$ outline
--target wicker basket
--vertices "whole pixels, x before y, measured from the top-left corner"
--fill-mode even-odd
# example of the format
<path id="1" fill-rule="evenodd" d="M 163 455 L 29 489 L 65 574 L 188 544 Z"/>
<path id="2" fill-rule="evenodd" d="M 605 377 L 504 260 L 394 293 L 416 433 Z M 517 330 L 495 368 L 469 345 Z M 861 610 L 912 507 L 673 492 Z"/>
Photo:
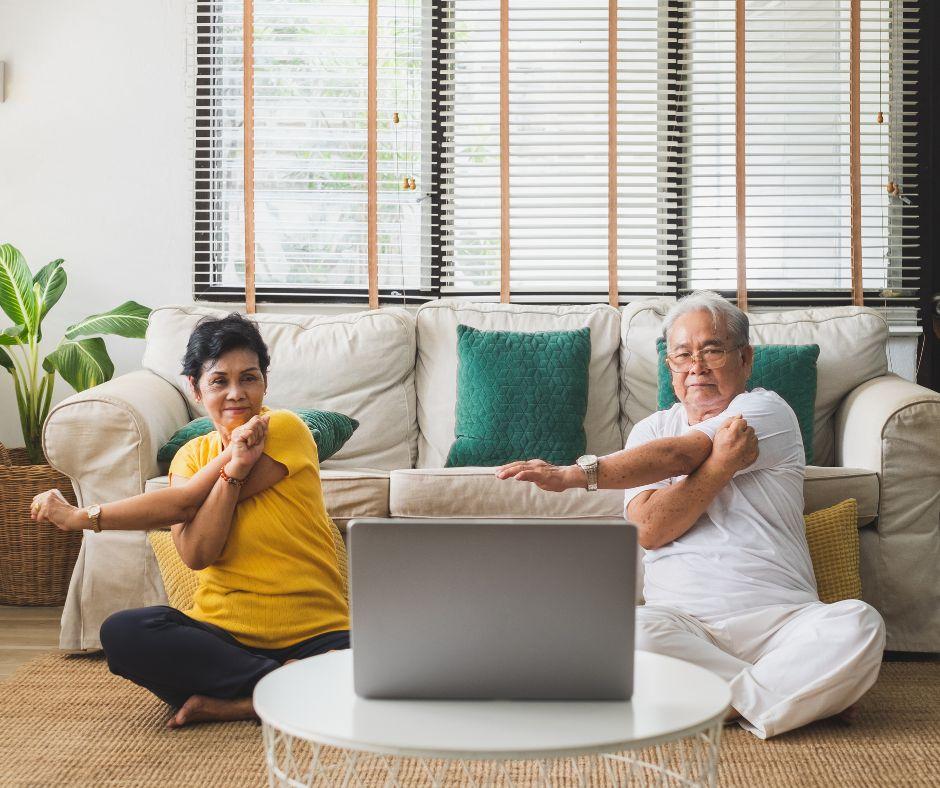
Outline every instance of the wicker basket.
<path id="1" fill-rule="evenodd" d="M 25 448 L 8 450 L 0 443 L 0 605 L 58 605 L 64 602 L 71 575 L 82 542 L 82 532 L 64 532 L 47 523 L 39 524 L 30 520 L 30 504 L 34 496 L 51 488 L 58 488 L 71 504 L 76 502 L 70 479 L 47 465 L 31 465 Z"/>

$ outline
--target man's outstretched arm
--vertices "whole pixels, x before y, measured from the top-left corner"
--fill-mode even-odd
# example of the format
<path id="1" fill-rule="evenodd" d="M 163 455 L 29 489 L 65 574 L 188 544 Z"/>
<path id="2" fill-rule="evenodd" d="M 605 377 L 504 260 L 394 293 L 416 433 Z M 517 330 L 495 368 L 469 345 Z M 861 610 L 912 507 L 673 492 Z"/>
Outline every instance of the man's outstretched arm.
<path id="1" fill-rule="evenodd" d="M 743 419 L 733 418 L 723 424 L 716 434 L 710 455 L 698 469 L 679 482 L 660 489 L 641 491 L 628 502 L 626 510 L 628 519 L 637 526 L 639 543 L 645 550 L 658 549 L 680 537 L 692 527 L 718 494 L 731 480 L 737 471 L 750 466 L 758 458 L 758 440 L 753 428 L 747 426 Z"/>
<path id="2" fill-rule="evenodd" d="M 705 462 L 712 450 L 712 439 L 699 430 L 691 430 L 682 437 L 659 438 L 598 458 L 598 487 L 602 489 L 626 489 L 660 481 L 676 476 L 691 474 Z M 496 474 L 498 478 L 532 482 L 542 489 L 550 491 L 562 491 L 573 488 L 585 488 L 587 481 L 584 471 L 577 465 L 555 466 L 540 460 L 528 460 L 510 463 L 501 467 Z"/>

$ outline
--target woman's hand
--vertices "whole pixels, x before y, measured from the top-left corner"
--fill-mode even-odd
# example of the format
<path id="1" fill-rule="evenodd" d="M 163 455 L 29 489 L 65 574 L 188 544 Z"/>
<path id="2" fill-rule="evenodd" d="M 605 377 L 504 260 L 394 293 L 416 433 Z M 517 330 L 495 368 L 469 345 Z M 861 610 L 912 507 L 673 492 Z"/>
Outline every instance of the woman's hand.
<path id="1" fill-rule="evenodd" d="M 225 466 L 225 471 L 228 476 L 237 479 L 243 479 L 247 477 L 263 452 L 269 420 L 269 415 L 253 416 L 247 423 L 238 427 L 232 431 L 229 447 L 231 451 L 231 458 Z"/>
<path id="2" fill-rule="evenodd" d="M 81 530 L 90 522 L 81 509 L 70 504 L 58 489 L 51 489 L 34 497 L 31 506 L 30 514 L 31 520 L 42 523 L 51 523 L 61 530 L 66 531 Z"/>

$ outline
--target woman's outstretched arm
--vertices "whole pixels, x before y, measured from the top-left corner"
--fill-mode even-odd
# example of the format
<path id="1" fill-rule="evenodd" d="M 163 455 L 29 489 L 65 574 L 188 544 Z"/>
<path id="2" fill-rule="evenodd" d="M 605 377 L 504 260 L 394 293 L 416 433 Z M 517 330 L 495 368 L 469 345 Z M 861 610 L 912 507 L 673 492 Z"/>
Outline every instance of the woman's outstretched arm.
<path id="1" fill-rule="evenodd" d="M 220 481 L 220 471 L 232 463 L 235 432 L 233 442 L 216 458 L 203 467 L 184 484 L 148 492 L 118 501 L 102 504 L 99 520 L 100 530 L 149 530 L 192 521 L 218 483 L 232 490 L 225 493 L 233 497 L 232 509 L 239 499 L 257 491 L 251 483 L 243 485 L 240 497 L 238 488 Z M 58 490 L 51 490 L 35 497 L 31 511 L 31 518 L 40 522 L 49 522 L 64 530 L 79 530 L 92 527 L 86 509 L 74 507 L 66 501 Z M 255 462 L 263 445 L 267 421 L 266 417 L 257 417 L 241 428 L 246 449 L 253 451 Z M 227 474 L 239 479 L 250 474 L 254 464 L 248 465 L 245 457 L 230 466 Z"/>

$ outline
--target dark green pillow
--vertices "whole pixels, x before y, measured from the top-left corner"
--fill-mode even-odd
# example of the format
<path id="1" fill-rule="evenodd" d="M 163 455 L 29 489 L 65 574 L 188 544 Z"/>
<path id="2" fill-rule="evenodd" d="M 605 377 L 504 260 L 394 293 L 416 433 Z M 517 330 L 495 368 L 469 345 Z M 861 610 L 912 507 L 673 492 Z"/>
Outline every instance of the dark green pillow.
<path id="1" fill-rule="evenodd" d="M 820 349 L 817 344 L 804 345 L 755 345 L 752 373 L 746 384 L 747 390 L 762 388 L 776 392 L 789 404 L 796 414 L 801 431 L 807 465 L 813 463 L 813 423 L 817 384 L 817 361 Z M 658 378 L 658 408 L 662 410 L 672 407 L 677 401 L 672 385 L 671 374 L 666 364 L 666 344 L 664 338 L 658 337 L 657 345 L 659 359 Z"/>
<path id="2" fill-rule="evenodd" d="M 590 329 L 550 332 L 481 331 L 464 325 L 457 325 L 458 366 L 455 440 L 446 459 L 446 467 L 473 466 L 493 466 L 520 459 L 539 458 L 555 464 L 570 464 L 585 451 L 586 439 L 583 423 L 587 407 L 588 371 L 591 353 Z"/>
<path id="3" fill-rule="evenodd" d="M 359 421 L 339 413 L 309 409 L 299 409 L 292 411 L 301 418 L 309 429 L 317 446 L 319 461 L 324 461 L 339 451 L 359 426 Z M 194 438 L 207 434 L 215 429 L 209 417 L 202 417 L 192 421 L 178 430 L 159 450 L 157 460 L 162 463 L 170 463 L 181 447 Z"/>

